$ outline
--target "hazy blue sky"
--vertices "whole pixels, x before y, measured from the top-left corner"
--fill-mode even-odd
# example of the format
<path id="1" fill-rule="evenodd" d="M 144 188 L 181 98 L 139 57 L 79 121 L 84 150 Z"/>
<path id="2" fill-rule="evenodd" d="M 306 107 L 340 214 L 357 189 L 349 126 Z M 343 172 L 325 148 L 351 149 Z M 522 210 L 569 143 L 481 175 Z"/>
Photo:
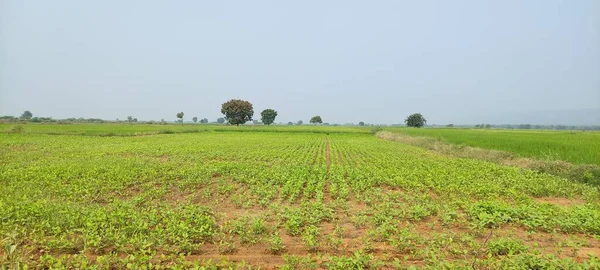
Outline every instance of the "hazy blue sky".
<path id="1" fill-rule="evenodd" d="M 1 0 L 0 5 L 0 115 L 17 115 L 28 109 L 38 116 L 71 117 L 125 118 L 129 115 L 142 119 L 176 120 L 176 112 L 184 111 L 187 119 L 196 116 L 213 120 L 220 116 L 220 104 L 231 98 L 247 99 L 254 104 L 256 119 L 262 109 L 273 108 L 280 112 L 276 122 L 305 120 L 318 113 L 326 122 L 339 123 L 364 121 L 371 123 L 400 123 L 409 113 L 422 112 L 431 123 L 516 123 L 521 115 L 533 115 L 533 122 L 541 115 L 551 122 L 561 122 L 551 116 L 563 111 L 576 114 L 587 113 L 583 121 L 600 122 L 600 80 L 600 0 L 480 1 L 206 1 L 125 1 Z"/>

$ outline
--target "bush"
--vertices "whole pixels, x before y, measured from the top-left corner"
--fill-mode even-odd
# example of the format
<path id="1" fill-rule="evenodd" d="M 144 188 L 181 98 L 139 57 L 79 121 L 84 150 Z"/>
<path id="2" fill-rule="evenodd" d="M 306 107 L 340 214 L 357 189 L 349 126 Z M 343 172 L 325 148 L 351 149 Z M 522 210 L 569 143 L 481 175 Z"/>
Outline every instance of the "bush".
<path id="1" fill-rule="evenodd" d="M 490 241 L 488 249 L 488 254 L 495 256 L 510 255 L 515 255 L 527 251 L 527 248 L 521 241 L 509 238 L 500 238 L 496 240 Z"/>

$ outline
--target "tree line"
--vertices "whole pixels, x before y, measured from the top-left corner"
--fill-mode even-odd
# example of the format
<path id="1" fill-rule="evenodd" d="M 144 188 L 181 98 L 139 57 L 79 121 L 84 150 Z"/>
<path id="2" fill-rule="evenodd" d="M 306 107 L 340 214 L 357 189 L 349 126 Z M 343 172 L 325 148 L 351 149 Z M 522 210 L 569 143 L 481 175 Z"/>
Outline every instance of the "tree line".
<path id="1" fill-rule="evenodd" d="M 260 121 L 253 119 L 254 113 L 253 104 L 247 101 L 238 99 L 232 99 L 222 104 L 221 108 L 221 112 L 224 116 L 217 119 L 214 123 L 221 124 L 242 125 L 251 121 L 256 124 L 272 125 L 279 113 L 276 110 L 269 108 L 263 110 L 260 114 Z M 507 129 L 543 129 L 566 130 L 600 130 L 600 126 L 579 126 L 557 125 L 533 125 L 529 124 L 509 125 L 475 124 L 477 125 L 459 125 L 449 124 L 444 126 L 432 125 L 429 127 L 443 127 L 452 128 L 456 127 L 465 128 L 473 128 L 488 129 L 492 128 Z M 20 117 L 10 116 L 0 116 L 0 122 L 56 122 L 61 123 L 80 122 L 103 123 L 108 121 L 97 118 L 70 118 L 57 120 L 50 117 L 34 117 L 31 111 L 27 110 L 22 113 Z M 427 124 L 427 121 L 421 113 L 415 113 L 410 115 L 404 120 L 404 124 L 409 127 L 421 128 Z M 323 121 L 320 115 L 315 115 L 309 121 L 309 123 L 315 125 L 319 124 L 326 125 L 330 124 Z M 116 122 L 138 123 L 138 119 L 132 116 L 127 116 L 126 120 L 122 120 L 116 119 Z M 205 118 L 200 119 L 195 116 L 191 118 L 194 123 L 208 124 L 209 120 Z M 176 112 L 177 122 L 183 124 L 184 116 L 184 112 Z M 142 123 L 153 124 L 165 124 L 169 123 L 163 119 L 159 121 L 145 121 Z M 300 120 L 296 122 L 288 122 L 287 125 L 303 125 L 304 121 Z M 362 121 L 357 124 L 362 126 L 369 125 Z M 353 124 L 344 124 L 347 125 L 355 125 Z"/>

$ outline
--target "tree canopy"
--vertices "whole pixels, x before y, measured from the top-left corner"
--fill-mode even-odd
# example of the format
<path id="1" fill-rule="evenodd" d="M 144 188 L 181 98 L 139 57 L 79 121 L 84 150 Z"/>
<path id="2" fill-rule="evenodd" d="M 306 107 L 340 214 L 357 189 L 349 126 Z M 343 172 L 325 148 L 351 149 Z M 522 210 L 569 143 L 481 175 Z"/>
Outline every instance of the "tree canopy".
<path id="1" fill-rule="evenodd" d="M 310 123 L 315 124 L 322 124 L 323 122 L 321 117 L 317 115 L 317 116 L 312 117 L 310 121 Z"/>
<path id="2" fill-rule="evenodd" d="M 243 124 L 249 121 L 252 121 L 252 117 L 254 113 L 253 106 L 250 102 L 242 100 L 236 99 L 232 99 L 222 104 L 221 114 L 222 112 L 225 116 L 225 118 L 230 124 L 237 125 Z"/>
<path id="3" fill-rule="evenodd" d="M 222 124 L 225 122 L 225 118 L 220 117 L 220 118 L 217 119 L 217 123 Z"/>
<path id="4" fill-rule="evenodd" d="M 405 119 L 405 122 L 408 127 L 414 127 L 418 128 L 423 127 L 426 123 L 427 122 L 423 115 L 419 113 L 415 113 L 410 115 Z"/>
<path id="5" fill-rule="evenodd" d="M 21 116 L 22 119 L 30 119 L 34 116 L 33 115 L 29 110 L 27 110 L 23 112 Z"/>
<path id="6" fill-rule="evenodd" d="M 192 120 L 195 124 L 198 120 L 198 117 L 193 117 Z"/>
<path id="7" fill-rule="evenodd" d="M 261 112 L 261 120 L 264 124 L 269 125 L 273 123 L 274 122 L 278 112 L 272 109 L 266 109 Z"/>

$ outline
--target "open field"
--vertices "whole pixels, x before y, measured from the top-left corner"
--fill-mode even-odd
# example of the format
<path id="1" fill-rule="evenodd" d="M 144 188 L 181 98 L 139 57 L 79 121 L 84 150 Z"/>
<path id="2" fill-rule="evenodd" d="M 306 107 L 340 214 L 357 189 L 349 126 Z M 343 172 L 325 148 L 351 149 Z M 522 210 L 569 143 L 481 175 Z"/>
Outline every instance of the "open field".
<path id="1" fill-rule="evenodd" d="M 0 123 L 0 132 L 10 132 L 17 127 L 21 127 L 21 133 L 59 135 L 113 136 L 128 136 L 183 133 L 194 133 L 210 131 L 225 132 L 229 131 L 242 132 L 299 132 L 322 133 L 368 133 L 371 129 L 367 127 L 313 126 L 283 126 L 279 125 L 267 126 L 259 125 L 255 126 L 251 125 L 234 126 L 219 124 L 191 124 L 187 123 L 183 125 L 175 124 L 162 125 L 156 124 L 133 124 L 113 123 L 95 124 L 85 123 L 63 124 L 42 124 L 30 123 L 26 124 L 6 123 Z"/>
<path id="2" fill-rule="evenodd" d="M 414 136 L 425 136 L 437 138 L 450 143 L 459 144 L 463 144 L 469 146 L 490 149 L 508 151 L 526 157 L 532 157 L 540 159 L 550 159 L 567 161 L 576 164 L 591 164 L 600 165 L 600 132 L 586 131 L 560 131 L 538 130 L 503 130 L 481 129 L 464 129 L 452 128 L 441 129 L 387 128 L 392 132 L 397 132 Z"/>
<path id="3" fill-rule="evenodd" d="M 0 133 L 0 232 L 2 239 L 1 264 L 25 263 L 32 268 L 142 268 L 146 266 L 181 269 L 202 266 L 271 268 L 324 268 L 337 269 L 370 268 L 447 267 L 488 269 L 511 268 L 580 267 L 590 269 L 600 267 L 600 193 L 598 189 L 542 173 L 476 160 L 444 156 L 415 146 L 379 139 L 366 128 L 320 127 L 239 127 L 211 127 L 202 132 L 147 135 L 162 128 L 192 129 L 197 127 L 129 125 L 89 125 L 84 128 L 89 136 L 77 136 L 76 125 L 26 125 L 21 133 Z M 149 136 L 92 136 L 106 135 L 107 131 L 121 134 Z"/>

